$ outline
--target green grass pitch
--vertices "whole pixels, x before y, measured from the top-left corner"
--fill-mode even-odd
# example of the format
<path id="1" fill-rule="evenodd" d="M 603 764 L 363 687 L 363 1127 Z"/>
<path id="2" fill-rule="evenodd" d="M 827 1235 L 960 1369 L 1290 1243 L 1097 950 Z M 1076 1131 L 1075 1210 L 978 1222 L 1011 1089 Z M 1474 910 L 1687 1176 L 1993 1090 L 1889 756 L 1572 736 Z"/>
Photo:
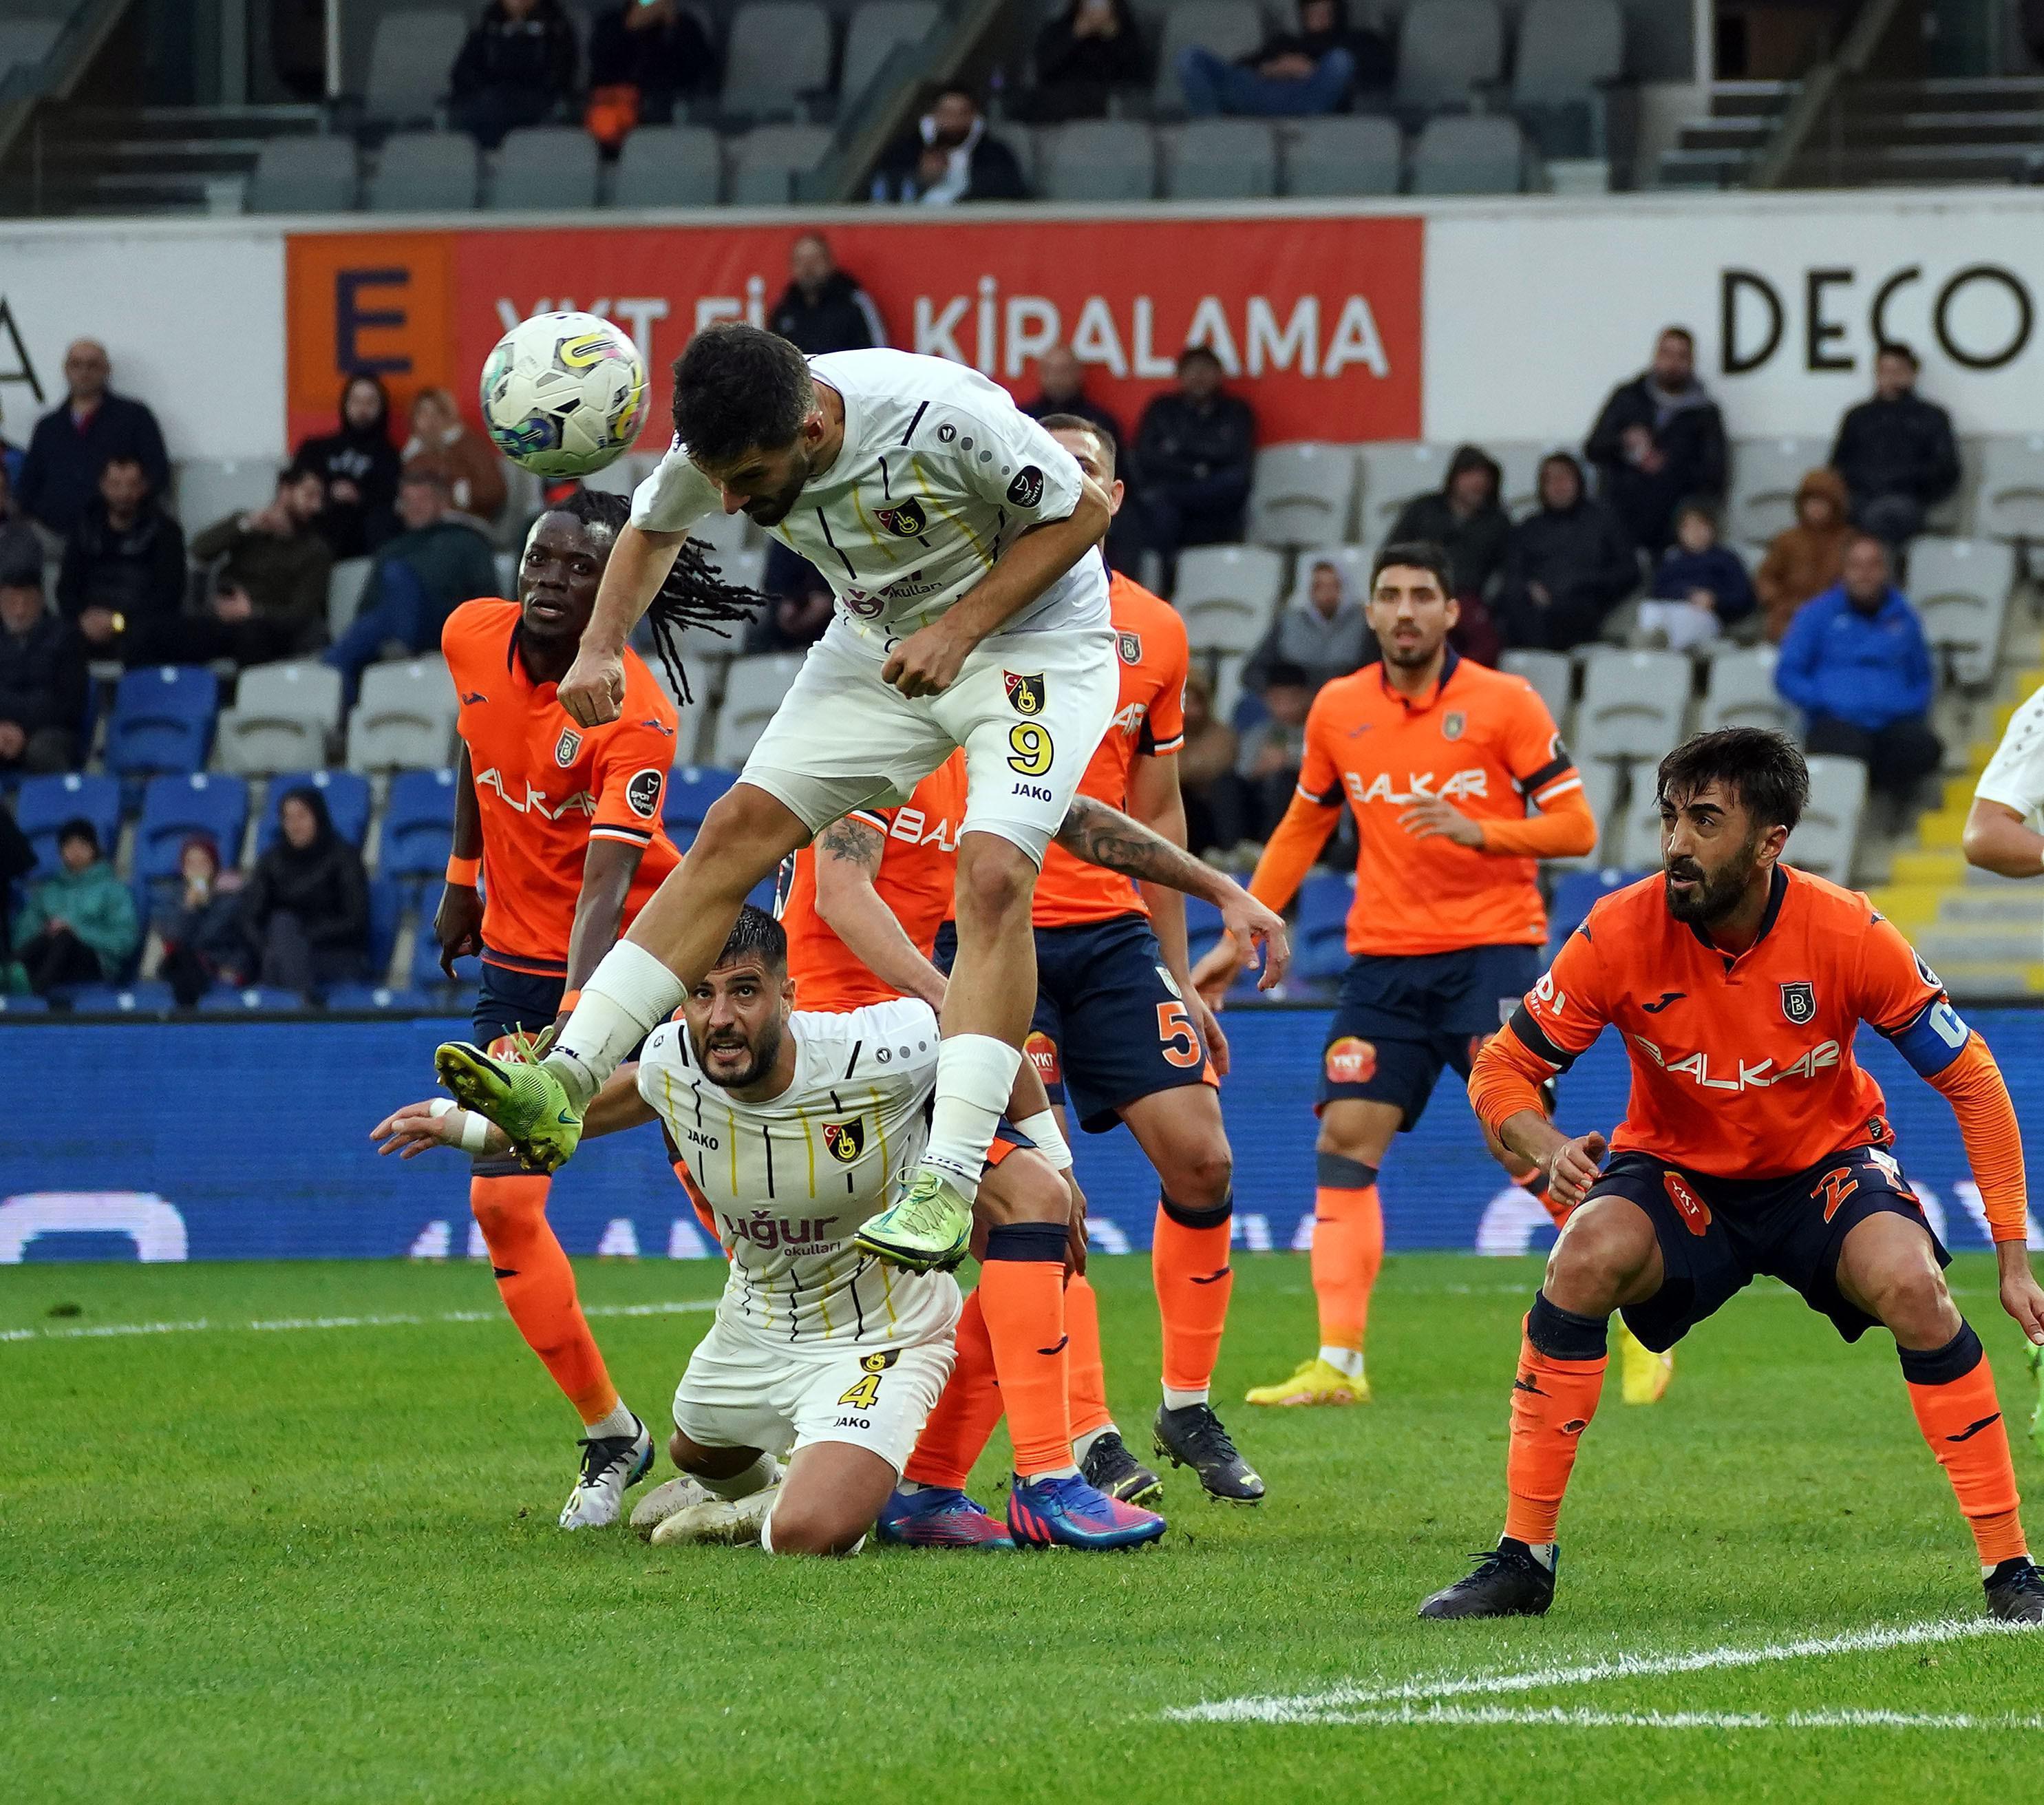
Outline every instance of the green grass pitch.
<path id="1" fill-rule="evenodd" d="M 649 1550 L 625 1531 L 564 1536 L 552 1522 L 572 1474 L 572 1420 L 501 1314 L 482 1268 L 354 1264 L 17 1268 L 1 1272 L 0 1794 L 15 1801 L 773 1800 L 1295 1800 L 2004 1799 L 2029 1796 L 2044 1752 L 2044 1639 L 1969 1632 L 1982 1607 L 1969 1538 L 1912 1422 L 1889 1342 L 1877 1332 L 1850 1350 L 1779 1287 L 1756 1287 L 1690 1340 L 1663 1405 L 1627 1411 L 1613 1387 L 1587 1441 L 1566 1515 L 1558 1605 L 1543 1622 L 1423 1626 L 1413 1608 L 1497 1530 L 1508 1375 L 1535 1263 L 1410 1256 L 1388 1264 L 1371 1328 L 1374 1405 L 1343 1412 L 1258 1413 L 1229 1401 L 1310 1351 L 1312 1303 L 1302 1257 L 1243 1256 L 1219 1395 L 1270 1491 L 1259 1511 L 1208 1505 L 1181 1473 L 1168 1485 L 1169 1538 L 1135 1556 L 950 1557 L 882 1551 L 836 1564 L 770 1562 L 752 1549 Z M 720 1268 L 653 1262 L 582 1265 L 583 1293 L 627 1399 L 657 1423 L 706 1313 L 624 1310 L 712 1296 Z M 1158 1350 L 1145 1260 L 1097 1260 L 1112 1395 L 1132 1444 L 1146 1448 Z M 1989 1342 L 2012 1429 L 2027 1428 L 2033 1393 L 1984 1257 L 1954 1268 L 1962 1305 Z M 1766 1650 L 1879 1628 L 1902 1630 L 1900 1643 L 1657 1668 L 1654 1657 Z M 1315 1699 L 1277 1722 L 1172 1718 L 1197 1703 L 1270 1695 Z M 2018 1468 L 2044 1522 L 2044 1458 L 2020 1435 Z M 252 1320 L 406 1318 L 351 1327 L 248 1329 Z M 101 1337 L 75 1330 L 201 1319 L 206 1329 Z M 999 1439 L 978 1489 L 997 1507 Z"/>

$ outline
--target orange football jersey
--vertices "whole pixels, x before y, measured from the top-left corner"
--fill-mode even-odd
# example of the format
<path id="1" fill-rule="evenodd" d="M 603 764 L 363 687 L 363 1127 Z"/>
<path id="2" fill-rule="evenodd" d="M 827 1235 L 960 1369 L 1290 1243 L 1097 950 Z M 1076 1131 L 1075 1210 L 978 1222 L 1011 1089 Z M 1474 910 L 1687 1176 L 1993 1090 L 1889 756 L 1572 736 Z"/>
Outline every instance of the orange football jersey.
<path id="1" fill-rule="evenodd" d="M 1668 911 L 1662 877 L 1648 877 L 1600 899 L 1501 1033 L 1553 1071 L 1566 1068 L 1611 1023 L 1623 1034 L 1632 1076 L 1625 1118 L 1611 1137 L 1615 1151 L 1637 1150 L 1701 1173 L 1748 1180 L 1798 1173 L 1844 1149 L 1888 1141 L 1882 1091 L 1853 1055 L 1854 1030 L 1862 1021 L 1885 1034 L 1901 1034 L 1942 998 L 1942 985 L 1900 933 L 1860 895 L 1799 870 L 1779 867 L 1759 939 L 1745 953 L 1730 957 Z"/>
<path id="2" fill-rule="evenodd" d="M 502 599 L 475 599 L 455 609 L 444 627 L 442 645 L 459 699 L 458 729 L 468 750 L 482 830 L 483 941 L 491 953 L 510 956 L 521 969 L 564 972 L 590 839 L 609 838 L 644 848 L 622 918 L 628 924 L 680 859 L 661 826 L 661 805 L 676 745 L 676 708 L 636 652 L 626 649 L 624 702 L 618 720 L 593 728 L 578 725 L 559 702 L 555 683 L 534 683 L 516 648 L 518 605 Z"/>
<path id="3" fill-rule="evenodd" d="M 1351 954 L 1421 956 L 1478 945 L 1544 943 L 1547 928 L 1533 858 L 1498 856 L 1458 845 L 1442 834 L 1416 839 L 1400 824 L 1401 811 L 1424 797 L 1443 797 L 1475 821 L 1524 820 L 1529 808 L 1581 789 L 1581 781 L 1543 701 L 1524 679 L 1463 660 L 1450 650 L 1440 678 L 1427 695 L 1410 701 L 1389 684 L 1379 663 L 1324 684 L 1308 710 L 1298 794 L 1326 807 L 1347 802 L 1357 820 L 1359 845 L 1355 898 L 1348 916 L 1347 945 Z"/>
<path id="4" fill-rule="evenodd" d="M 1174 755 L 1184 742 L 1182 702 L 1189 660 L 1188 635 L 1181 619 L 1170 604 L 1116 572 L 1110 582 L 1110 606 L 1119 660 L 1120 689 L 1117 713 L 1082 776 L 1078 792 L 1120 810 L 1125 808 L 1134 759 L 1138 756 Z M 1083 861 L 1055 841 L 1047 848 L 1035 893 L 1032 919 L 1037 927 L 1058 927 L 1148 912 L 1134 880 Z"/>
<path id="5" fill-rule="evenodd" d="M 875 892 L 893 912 L 910 941 L 927 958 L 932 955 L 939 927 L 950 915 L 967 791 L 964 752 L 960 750 L 920 781 L 905 804 L 888 810 L 860 809 L 849 817 L 884 834 L 886 841 L 874 882 Z M 896 998 L 897 993 L 866 967 L 816 912 L 816 851 L 809 845 L 796 853 L 780 915 L 789 939 L 789 969 L 796 985 L 796 1008 L 807 1011 L 844 1012 Z"/>

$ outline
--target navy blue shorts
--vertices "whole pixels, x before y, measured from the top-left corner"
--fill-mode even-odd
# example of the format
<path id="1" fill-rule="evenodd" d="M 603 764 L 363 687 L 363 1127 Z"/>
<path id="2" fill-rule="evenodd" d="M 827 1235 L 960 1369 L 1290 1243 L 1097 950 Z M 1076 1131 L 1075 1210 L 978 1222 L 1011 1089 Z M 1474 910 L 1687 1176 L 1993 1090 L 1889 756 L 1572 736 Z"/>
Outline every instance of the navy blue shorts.
<path id="1" fill-rule="evenodd" d="M 486 948 L 481 958 L 481 979 L 472 1017 L 473 1044 L 487 1049 L 494 1041 L 518 1030 L 534 1035 L 553 1024 L 559 1014 L 565 987 L 565 974 L 549 975 L 524 972 L 497 963 Z"/>
<path id="2" fill-rule="evenodd" d="M 1540 976 L 1540 947 L 1503 944 L 1430 955 L 1356 956 L 1344 975 L 1325 1044 L 1316 1107 L 1349 1098 L 1394 1104 L 1401 1110 L 1401 1132 L 1417 1124 L 1444 1069 L 1450 1067 L 1466 1080 L 1477 1048 L 1505 1022 Z"/>
<path id="3" fill-rule="evenodd" d="M 1857 1340 L 1877 1321 L 1847 1300 L 1837 1287 L 1836 1272 L 1840 1247 L 1850 1229 L 1874 1214 L 1897 1213 L 1923 1229 L 1941 1267 L 1950 1262 L 1894 1159 L 1883 1149 L 1862 1146 L 1847 1149 L 1788 1178 L 1732 1180 L 1669 1166 L 1650 1154 L 1629 1151 L 1612 1156 L 1589 1195 L 1620 1195 L 1642 1207 L 1654 1223 L 1665 1272 L 1664 1284 L 1651 1299 L 1621 1311 L 1627 1326 L 1649 1349 L 1666 1350 L 1761 1274 L 1773 1276 L 1792 1287 L 1815 1309 L 1829 1318 L 1847 1342 Z"/>

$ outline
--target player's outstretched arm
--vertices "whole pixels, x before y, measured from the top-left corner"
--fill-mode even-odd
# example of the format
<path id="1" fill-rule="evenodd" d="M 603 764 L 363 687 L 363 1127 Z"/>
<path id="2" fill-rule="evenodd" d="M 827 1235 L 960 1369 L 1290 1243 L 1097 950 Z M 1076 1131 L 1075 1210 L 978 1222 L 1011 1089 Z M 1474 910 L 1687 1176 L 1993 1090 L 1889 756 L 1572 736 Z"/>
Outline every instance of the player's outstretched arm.
<path id="1" fill-rule="evenodd" d="M 686 531 L 655 531 L 628 524 L 620 529 L 605 569 L 590 622 L 584 632 L 576 659 L 559 687 L 560 704 L 580 725 L 594 726 L 618 718 L 624 687 L 623 652 L 632 633 L 663 585 L 687 537 Z"/>
<path id="2" fill-rule="evenodd" d="M 2023 817 L 2003 803 L 1977 797 L 1972 802 L 1963 831 L 1962 848 L 1966 860 L 1973 866 L 2011 878 L 2027 879 L 2044 876 L 2044 837 L 2030 829 Z"/>
<path id="3" fill-rule="evenodd" d="M 444 1096 L 408 1104 L 386 1118 L 371 1131 L 380 1155 L 395 1153 L 408 1160 L 442 1146 L 459 1150 L 474 1158 L 500 1157 L 509 1153 L 509 1141 L 505 1133 L 478 1114 L 464 1110 Z M 613 1073 L 583 1116 L 583 1139 L 617 1132 L 656 1120 L 656 1111 L 640 1096 L 636 1083 L 636 1063 L 624 1065 Z"/>
<path id="4" fill-rule="evenodd" d="M 847 816 L 825 828 L 815 840 L 816 905 L 819 917 L 870 971 L 901 995 L 917 998 L 940 1010 L 947 985 L 943 974 L 917 949 L 874 886 L 886 845 L 882 833 L 867 822 Z"/>

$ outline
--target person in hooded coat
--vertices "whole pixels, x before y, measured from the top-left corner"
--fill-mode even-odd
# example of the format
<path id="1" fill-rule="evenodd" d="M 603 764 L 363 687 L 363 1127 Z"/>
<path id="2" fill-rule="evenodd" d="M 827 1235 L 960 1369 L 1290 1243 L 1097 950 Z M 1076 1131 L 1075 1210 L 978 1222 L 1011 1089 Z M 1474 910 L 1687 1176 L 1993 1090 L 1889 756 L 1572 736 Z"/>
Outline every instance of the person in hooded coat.
<path id="1" fill-rule="evenodd" d="M 1608 506 L 1589 495 L 1581 464 L 1567 452 L 1555 452 L 1543 460 L 1539 473 L 1539 509 L 1513 527 L 1496 611 L 1508 646 L 1566 651 L 1597 637 L 1608 615 L 1640 583 L 1637 553 L 1622 524 Z"/>
<path id="2" fill-rule="evenodd" d="M 1766 637 L 1778 645 L 1800 607 L 1842 580 L 1845 546 L 1850 536 L 1847 489 L 1844 479 L 1835 470 L 1821 466 L 1807 471 L 1795 497 L 1796 524 L 1775 537 L 1754 575 L 1754 585 L 1762 610 Z"/>
<path id="3" fill-rule="evenodd" d="M 1501 502 L 1502 474 L 1499 464 L 1477 446 L 1466 444 L 1455 449 L 1440 490 L 1414 496 L 1404 504 L 1385 541 L 1389 544 L 1430 543 L 1440 546 L 1447 555 L 1454 594 L 1464 602 L 1482 596 L 1505 560 L 1512 523 Z"/>
<path id="4" fill-rule="evenodd" d="M 316 471 L 325 482 L 325 502 L 314 525 L 336 560 L 370 555 L 398 530 L 395 503 L 400 469 L 400 457 L 390 435 L 390 400 L 382 382 L 372 375 L 359 372 L 348 377 L 340 395 L 337 431 L 304 439 L 292 459 L 294 467 Z"/>
<path id="5" fill-rule="evenodd" d="M 336 832 L 321 791 L 308 783 L 288 790 L 279 805 L 279 833 L 258 861 L 244 892 L 242 920 L 261 984 L 315 996 L 329 984 L 366 976 L 369 925 L 367 878 L 359 853 Z"/>

